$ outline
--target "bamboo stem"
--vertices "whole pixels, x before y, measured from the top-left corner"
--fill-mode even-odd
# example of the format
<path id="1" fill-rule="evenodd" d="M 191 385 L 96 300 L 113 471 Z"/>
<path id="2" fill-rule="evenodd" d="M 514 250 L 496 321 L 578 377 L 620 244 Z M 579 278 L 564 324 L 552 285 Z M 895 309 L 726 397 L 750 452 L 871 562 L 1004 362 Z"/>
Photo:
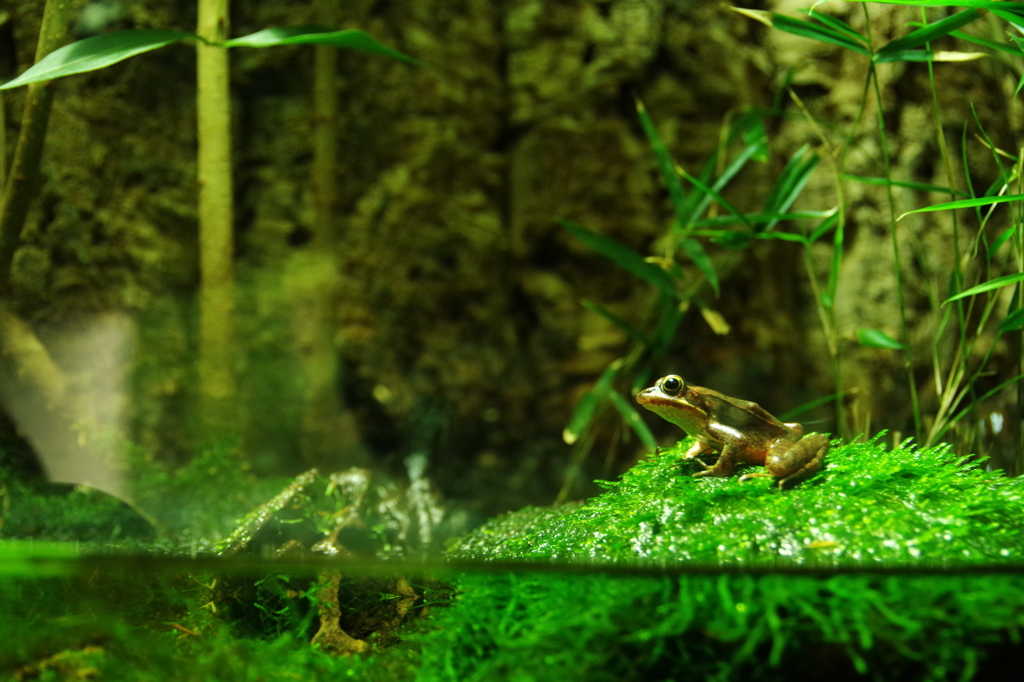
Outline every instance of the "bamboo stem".
<path id="1" fill-rule="evenodd" d="M 0 204 L 0 295 L 7 291 L 13 256 L 20 240 L 25 218 L 31 205 L 39 179 L 40 164 L 54 91 L 53 81 L 29 84 L 23 113 L 22 124 L 8 181 L 5 186 Z M 65 42 L 70 3 L 65 0 L 47 0 L 44 9 L 37 46 L 36 63 Z"/>
<path id="2" fill-rule="evenodd" d="M 233 191 L 231 169 L 231 148 L 229 66 L 227 49 L 200 43 L 197 48 L 197 97 L 200 271 L 200 381 L 203 398 L 220 402 L 234 394 L 233 357 L 233 316 L 234 302 L 233 248 Z M 199 0 L 197 33 L 207 41 L 218 42 L 228 39 L 229 27 L 227 0 Z"/>

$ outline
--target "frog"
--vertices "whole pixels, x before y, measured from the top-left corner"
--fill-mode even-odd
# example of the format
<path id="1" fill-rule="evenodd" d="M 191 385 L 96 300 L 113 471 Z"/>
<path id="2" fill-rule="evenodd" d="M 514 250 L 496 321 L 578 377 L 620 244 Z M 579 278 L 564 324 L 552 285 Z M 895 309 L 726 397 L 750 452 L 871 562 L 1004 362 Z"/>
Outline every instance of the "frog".
<path id="1" fill-rule="evenodd" d="M 680 375 L 668 375 L 658 380 L 654 386 L 640 391 L 635 397 L 639 404 L 682 429 L 697 440 L 683 455 L 683 460 L 689 460 L 711 451 L 721 452 L 717 462 L 696 473 L 695 477 L 726 477 L 732 475 L 736 465 L 742 463 L 766 466 L 768 473 L 750 473 L 740 477 L 740 483 L 758 477 L 773 477 L 780 490 L 789 483 L 812 475 L 821 469 L 830 445 L 827 435 L 820 434 L 803 435 L 803 426 L 798 423 L 784 423 L 754 402 L 733 398 L 707 388 L 688 385 Z"/>

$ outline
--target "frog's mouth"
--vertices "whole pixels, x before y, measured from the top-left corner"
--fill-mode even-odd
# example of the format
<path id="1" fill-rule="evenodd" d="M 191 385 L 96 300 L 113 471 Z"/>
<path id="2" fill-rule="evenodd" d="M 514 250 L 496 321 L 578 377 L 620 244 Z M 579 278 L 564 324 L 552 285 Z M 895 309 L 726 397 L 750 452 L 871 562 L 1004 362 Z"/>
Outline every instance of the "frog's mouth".
<path id="1" fill-rule="evenodd" d="M 678 397 L 672 397 L 665 395 L 663 391 L 656 387 L 651 387 L 643 390 L 636 395 L 636 401 L 648 409 L 655 410 L 656 407 L 668 408 L 676 405 L 680 402 Z"/>
<path id="2" fill-rule="evenodd" d="M 667 415 L 678 409 L 679 400 L 667 396 L 656 388 L 647 388 L 636 395 L 636 401 L 645 408 L 654 412 L 668 419 Z"/>

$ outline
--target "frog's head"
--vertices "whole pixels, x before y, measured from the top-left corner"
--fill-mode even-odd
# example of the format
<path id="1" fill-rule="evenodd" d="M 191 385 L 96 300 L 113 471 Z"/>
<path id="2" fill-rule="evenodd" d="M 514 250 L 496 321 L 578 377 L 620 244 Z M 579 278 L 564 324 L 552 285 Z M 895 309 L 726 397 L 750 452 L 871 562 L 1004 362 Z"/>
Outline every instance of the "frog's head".
<path id="1" fill-rule="evenodd" d="M 708 413 L 698 387 L 690 387 L 679 375 L 668 375 L 658 380 L 654 386 L 646 389 L 637 394 L 636 399 L 639 404 L 692 434 L 703 429 L 708 420 Z"/>

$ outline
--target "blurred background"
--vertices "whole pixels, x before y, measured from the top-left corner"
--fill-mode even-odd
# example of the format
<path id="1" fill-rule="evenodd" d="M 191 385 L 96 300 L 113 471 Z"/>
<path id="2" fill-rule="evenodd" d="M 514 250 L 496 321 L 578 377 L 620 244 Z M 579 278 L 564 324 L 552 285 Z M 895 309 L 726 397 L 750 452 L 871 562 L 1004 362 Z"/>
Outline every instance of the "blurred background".
<path id="1" fill-rule="evenodd" d="M 896 214 L 950 199 L 934 188 L 988 185 L 1002 176 L 993 147 L 1012 152 L 1020 146 L 1021 108 L 1014 94 L 1021 65 L 1008 58 L 941 64 L 902 62 L 878 65 L 887 151 L 881 148 L 875 95 L 863 91 L 869 63 L 850 50 L 785 34 L 705 0 L 589 0 L 288 2 L 256 0 L 231 7 L 231 36 L 247 35 L 270 26 L 356 27 L 421 62 L 417 65 L 356 51 L 298 46 L 230 51 L 234 304 L 225 315 L 218 371 L 229 391 L 204 390 L 198 215 L 196 49 L 180 43 L 56 84 L 38 187 L 13 257 L 4 295 L 2 465 L 19 476 L 87 484 L 114 493 L 158 520 L 176 514 L 177 495 L 202 494 L 245 512 L 259 480 L 283 481 L 315 466 L 325 475 L 359 466 L 402 486 L 426 476 L 437 500 L 461 511 L 460 529 L 507 510 L 588 497 L 651 450 L 612 393 L 626 398 L 666 373 L 759 404 L 779 416 L 819 398 L 828 399 L 797 417 L 810 430 L 850 439 L 888 429 L 893 440 L 953 441 L 962 454 L 989 454 L 993 467 L 1020 472 L 1017 388 L 984 394 L 1019 373 L 1019 334 L 997 335 L 996 324 L 1012 303 L 1012 287 L 993 293 L 992 315 L 950 316 L 943 306 L 954 271 L 974 279 L 1002 274 L 991 254 L 1012 265 L 1009 216 L 952 221 L 948 211 L 910 216 L 898 222 L 899 261 L 894 261 L 888 188 L 839 177 L 877 178 L 891 168 Z M 820 160 L 787 210 L 825 213 L 842 205 L 843 240 L 827 227 L 816 241 L 698 239 L 715 275 L 671 241 L 677 213 L 636 106 L 639 99 L 674 163 L 693 175 L 709 167 L 717 178 L 745 149 L 757 150 L 720 192 L 739 211 L 758 213 L 799 150 Z M 196 29 L 195 3 L 79 1 L 71 38 L 124 29 Z M 43 3 L 11 0 L 0 5 L 0 79 L 10 80 L 33 62 Z M 829 3 L 821 7 L 882 44 L 905 34 L 920 10 L 896 6 Z M 681 294 L 671 300 L 558 222 L 568 220 L 664 266 Z M 3 92 L 3 158 L 11 160 L 27 93 L 23 87 Z M 666 445 L 683 437 L 678 428 L 644 413 L 654 439 Z M 1004 27 L 982 16 L 963 31 L 1003 41 Z M 779 222 L 775 231 L 807 235 L 823 222 Z M 912 352 L 865 340 L 859 330 L 878 330 Z M 795 12 L 788 3 L 749 3 L 749 8 Z M 945 130 L 948 154 L 942 155 L 936 129 Z"/>

